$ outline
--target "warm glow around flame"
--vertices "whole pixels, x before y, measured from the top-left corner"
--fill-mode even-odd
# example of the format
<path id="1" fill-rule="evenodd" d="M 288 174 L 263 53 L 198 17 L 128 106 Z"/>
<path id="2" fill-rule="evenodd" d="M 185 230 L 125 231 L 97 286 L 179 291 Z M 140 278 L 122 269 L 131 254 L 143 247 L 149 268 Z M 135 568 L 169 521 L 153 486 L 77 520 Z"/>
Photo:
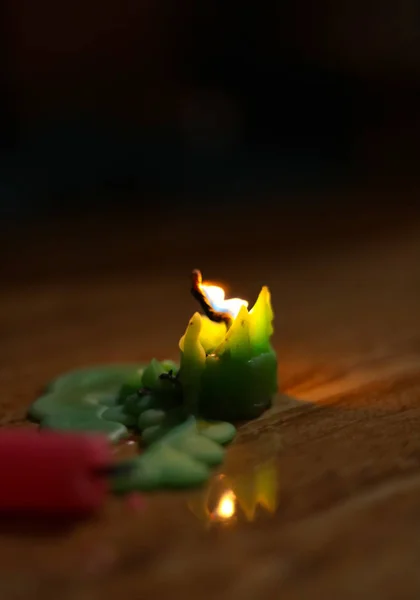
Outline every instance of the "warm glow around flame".
<path id="1" fill-rule="evenodd" d="M 236 511 L 236 497 L 232 490 L 228 490 L 222 495 L 214 512 L 214 516 L 219 519 L 223 520 L 227 520 L 233 517 Z"/>
<path id="2" fill-rule="evenodd" d="M 205 282 L 206 283 L 199 283 L 198 286 L 209 302 L 215 311 L 220 312 L 229 313 L 234 318 L 237 316 L 242 306 L 248 307 L 248 301 L 239 298 L 225 299 L 225 292 L 222 287 Z"/>

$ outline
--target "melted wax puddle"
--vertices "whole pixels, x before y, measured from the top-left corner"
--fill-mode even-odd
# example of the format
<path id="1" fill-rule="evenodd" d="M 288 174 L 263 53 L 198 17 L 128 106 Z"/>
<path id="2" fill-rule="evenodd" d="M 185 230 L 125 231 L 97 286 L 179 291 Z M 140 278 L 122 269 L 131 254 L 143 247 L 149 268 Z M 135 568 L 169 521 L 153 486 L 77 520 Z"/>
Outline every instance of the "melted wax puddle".
<path id="1" fill-rule="evenodd" d="M 215 472 L 205 486 L 187 493 L 180 491 L 187 499 L 186 503 L 190 513 L 205 524 L 206 528 L 220 527 L 228 529 L 271 517 L 276 513 L 279 501 L 279 466 L 278 459 L 281 446 L 281 438 L 277 432 L 269 431 L 251 432 L 247 425 L 239 433 L 237 441 L 227 449 L 225 460 L 221 468 Z M 144 514 L 153 509 L 153 496 L 145 492 L 140 493 L 134 492 L 126 495 L 124 501 L 126 509 Z M 118 462 L 140 455 L 141 451 L 137 437 L 134 436 L 115 446 L 115 457 Z M 178 491 L 169 490 L 163 494 L 178 495 Z"/>

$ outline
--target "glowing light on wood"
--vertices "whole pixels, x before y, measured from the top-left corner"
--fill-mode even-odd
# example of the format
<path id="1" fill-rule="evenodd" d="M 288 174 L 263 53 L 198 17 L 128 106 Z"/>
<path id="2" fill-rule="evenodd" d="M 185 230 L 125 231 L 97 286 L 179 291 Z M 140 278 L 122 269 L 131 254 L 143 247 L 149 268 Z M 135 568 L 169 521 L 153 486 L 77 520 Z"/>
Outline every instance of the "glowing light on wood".
<path id="1" fill-rule="evenodd" d="M 217 506 L 214 512 L 214 516 L 218 519 L 223 520 L 227 520 L 231 519 L 234 515 L 236 511 L 236 497 L 232 490 L 227 490 L 221 497 Z"/>

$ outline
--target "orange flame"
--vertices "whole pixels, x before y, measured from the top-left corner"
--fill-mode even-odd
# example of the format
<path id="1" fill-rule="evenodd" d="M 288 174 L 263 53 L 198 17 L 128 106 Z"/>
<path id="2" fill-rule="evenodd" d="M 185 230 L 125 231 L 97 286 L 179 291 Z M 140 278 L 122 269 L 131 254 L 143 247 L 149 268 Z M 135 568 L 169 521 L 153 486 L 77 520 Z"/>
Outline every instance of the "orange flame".
<path id="1" fill-rule="evenodd" d="M 234 318 L 237 316 L 242 306 L 248 307 L 249 303 L 245 300 L 239 298 L 225 299 L 225 290 L 221 287 L 208 282 L 198 283 L 199 289 L 207 299 L 215 311 L 229 314 Z"/>

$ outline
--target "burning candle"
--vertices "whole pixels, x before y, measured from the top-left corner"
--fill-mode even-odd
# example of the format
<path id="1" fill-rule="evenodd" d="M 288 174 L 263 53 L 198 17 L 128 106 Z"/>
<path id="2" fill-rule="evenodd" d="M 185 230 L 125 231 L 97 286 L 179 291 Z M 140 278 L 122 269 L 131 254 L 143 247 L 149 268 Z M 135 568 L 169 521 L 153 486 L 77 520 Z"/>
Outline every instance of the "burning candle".
<path id="1" fill-rule="evenodd" d="M 147 365 L 109 365 L 65 374 L 51 383 L 46 393 L 35 401 L 28 412 L 31 418 L 40 422 L 42 427 L 59 430 L 101 431 L 114 441 L 127 436 L 129 427 L 141 433 L 141 441 L 146 450 L 133 461 L 133 470 L 113 482 L 115 491 L 145 490 L 160 487 L 184 487 L 202 484 L 209 478 L 211 468 L 223 462 L 225 445 L 233 439 L 236 430 L 231 421 L 255 418 L 270 406 L 277 387 L 277 357 L 271 345 L 273 313 L 268 287 L 263 287 L 254 306 L 249 310 L 247 301 L 238 298 L 226 299 L 223 288 L 203 281 L 199 271 L 193 271 L 192 293 L 199 302 L 205 314 L 195 313 L 179 343 L 181 353 L 180 366 L 170 361 L 152 361 Z M 221 509 L 226 516 L 232 503 L 225 502 Z"/>
<path id="2" fill-rule="evenodd" d="M 271 405 L 272 397 L 277 389 L 277 358 L 270 341 L 273 330 L 272 322 L 274 317 L 268 287 L 263 287 L 253 308 L 248 311 L 248 302 L 239 298 L 225 299 L 225 293 L 222 287 L 203 282 L 200 271 L 194 271 L 192 293 L 201 305 L 205 314 L 195 313 L 190 320 L 185 333 L 180 340 L 181 364 L 178 376 L 187 406 L 205 418 L 236 420 L 255 418 Z"/>

